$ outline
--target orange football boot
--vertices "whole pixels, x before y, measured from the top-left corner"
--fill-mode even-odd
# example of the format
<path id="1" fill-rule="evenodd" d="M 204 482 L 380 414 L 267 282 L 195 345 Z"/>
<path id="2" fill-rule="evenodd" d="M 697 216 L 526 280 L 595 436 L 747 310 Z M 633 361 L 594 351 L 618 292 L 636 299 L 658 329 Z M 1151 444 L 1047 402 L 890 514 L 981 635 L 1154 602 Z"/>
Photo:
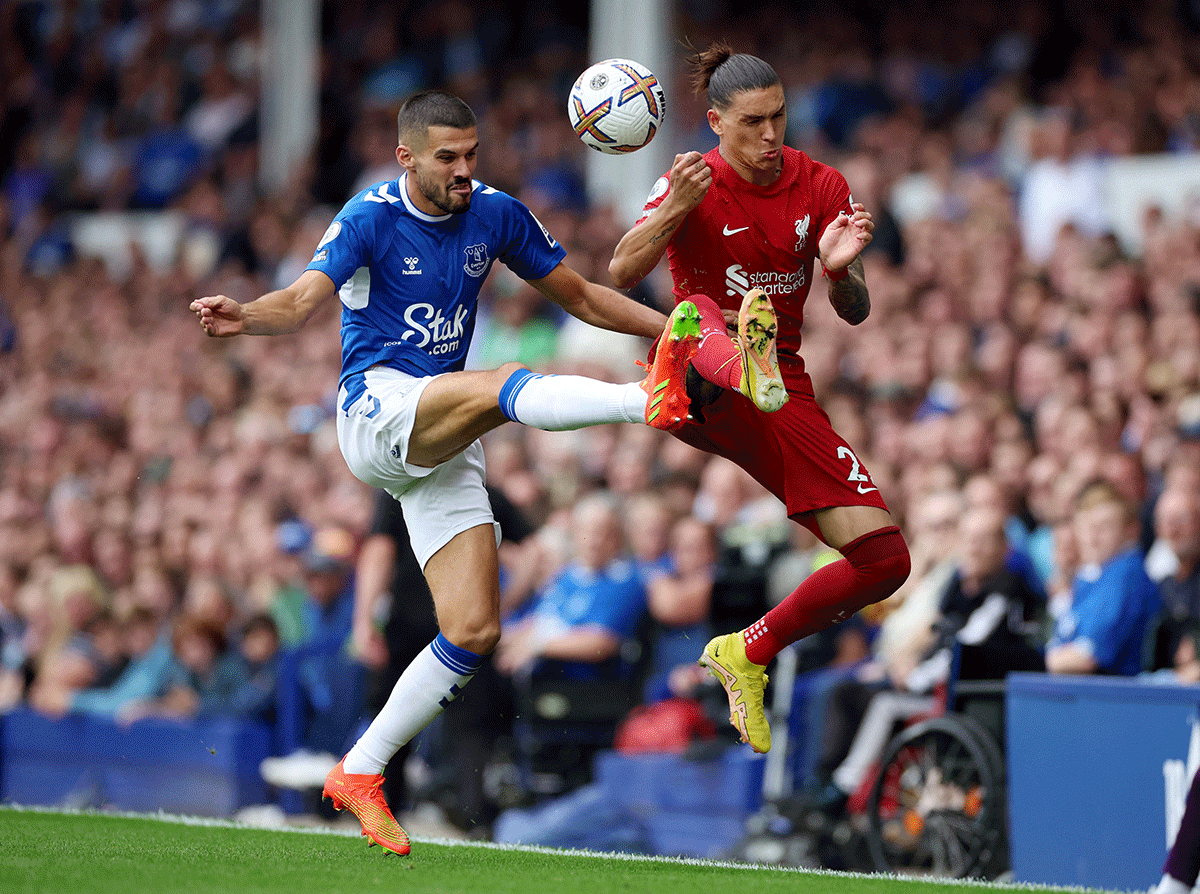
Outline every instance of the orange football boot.
<path id="1" fill-rule="evenodd" d="M 343 769 L 344 758 L 328 773 L 322 793 L 323 797 L 331 798 L 335 810 L 349 809 L 361 823 L 363 836 L 368 837 L 370 846 L 378 845 L 386 852 L 404 855 L 410 853 L 410 839 L 396 821 L 380 789 L 385 778 L 380 774 L 347 774 Z"/>

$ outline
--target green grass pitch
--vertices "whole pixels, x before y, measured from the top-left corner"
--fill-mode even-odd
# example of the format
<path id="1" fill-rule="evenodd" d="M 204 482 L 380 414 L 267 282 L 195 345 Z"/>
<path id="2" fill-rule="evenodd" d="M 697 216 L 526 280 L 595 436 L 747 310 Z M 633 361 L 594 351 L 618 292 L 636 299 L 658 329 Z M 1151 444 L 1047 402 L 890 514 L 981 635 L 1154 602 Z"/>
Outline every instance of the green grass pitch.
<path id="1" fill-rule="evenodd" d="M 749 894 L 925 894 L 1001 890 L 1042 891 L 1083 890 L 918 881 L 885 877 L 759 867 L 710 861 L 620 857 L 541 849 L 416 840 L 412 854 L 399 858 L 367 847 L 364 839 L 339 832 L 308 830 L 261 830 L 222 821 L 0 808 L 0 890 L 6 894 L 224 894 L 363 894 L 476 894 Z"/>

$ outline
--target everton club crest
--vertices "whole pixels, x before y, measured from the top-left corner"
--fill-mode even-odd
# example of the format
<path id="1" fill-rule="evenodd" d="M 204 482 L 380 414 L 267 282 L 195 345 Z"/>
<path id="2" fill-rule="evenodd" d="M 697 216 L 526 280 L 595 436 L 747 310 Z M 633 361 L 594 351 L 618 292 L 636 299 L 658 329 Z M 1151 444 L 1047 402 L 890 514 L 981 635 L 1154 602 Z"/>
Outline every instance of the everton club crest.
<path id="1" fill-rule="evenodd" d="M 487 269 L 489 261 L 486 244 L 480 243 L 468 246 L 464 250 L 466 257 L 464 268 L 465 272 L 471 276 L 477 278 L 483 275 Z"/>

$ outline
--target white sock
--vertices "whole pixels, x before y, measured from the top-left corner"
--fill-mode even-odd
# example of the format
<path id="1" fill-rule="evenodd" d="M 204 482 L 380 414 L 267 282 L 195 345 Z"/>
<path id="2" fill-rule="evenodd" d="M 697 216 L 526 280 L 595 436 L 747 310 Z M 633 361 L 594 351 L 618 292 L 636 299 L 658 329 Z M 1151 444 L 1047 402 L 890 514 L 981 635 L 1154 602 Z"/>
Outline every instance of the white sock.
<path id="1" fill-rule="evenodd" d="M 615 422 L 644 423 L 647 396 L 638 383 L 614 384 L 580 376 L 528 374 L 520 378 L 514 377 L 514 387 L 501 394 L 502 409 L 509 418 L 532 427 L 552 431 L 572 430 L 591 425 Z"/>
<path id="2" fill-rule="evenodd" d="M 1167 874 L 1163 874 L 1158 886 L 1153 890 L 1152 894 L 1191 894 L 1192 887 L 1174 878 Z"/>
<path id="3" fill-rule="evenodd" d="M 430 723 L 472 678 L 479 665 L 480 657 L 451 645 L 439 634 L 438 638 L 421 652 L 403 672 L 384 706 L 346 756 L 343 765 L 344 772 L 351 774 L 379 774 L 397 751 Z M 462 660 L 464 655 L 474 658 L 474 662 Z"/>

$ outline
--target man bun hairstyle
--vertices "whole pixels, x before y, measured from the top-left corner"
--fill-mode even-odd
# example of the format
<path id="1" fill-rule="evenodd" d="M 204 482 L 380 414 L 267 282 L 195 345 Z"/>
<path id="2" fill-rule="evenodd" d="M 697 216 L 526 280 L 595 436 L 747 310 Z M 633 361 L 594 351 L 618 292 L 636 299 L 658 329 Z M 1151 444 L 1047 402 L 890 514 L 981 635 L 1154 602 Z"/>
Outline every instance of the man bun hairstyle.
<path id="1" fill-rule="evenodd" d="M 695 96 L 706 94 L 711 106 L 719 110 L 727 109 L 735 95 L 744 91 L 767 88 L 780 84 L 781 79 L 771 65 L 756 56 L 734 52 L 728 44 L 714 41 L 708 48 L 689 59 L 692 70 L 691 82 Z"/>
<path id="2" fill-rule="evenodd" d="M 468 129 L 477 126 L 476 118 L 470 107 L 459 97 L 439 90 L 426 90 L 409 97 L 401 106 L 397 115 L 398 134 L 400 143 L 407 143 L 417 136 L 423 137 L 431 126 L 441 126 L 459 129 Z"/>

